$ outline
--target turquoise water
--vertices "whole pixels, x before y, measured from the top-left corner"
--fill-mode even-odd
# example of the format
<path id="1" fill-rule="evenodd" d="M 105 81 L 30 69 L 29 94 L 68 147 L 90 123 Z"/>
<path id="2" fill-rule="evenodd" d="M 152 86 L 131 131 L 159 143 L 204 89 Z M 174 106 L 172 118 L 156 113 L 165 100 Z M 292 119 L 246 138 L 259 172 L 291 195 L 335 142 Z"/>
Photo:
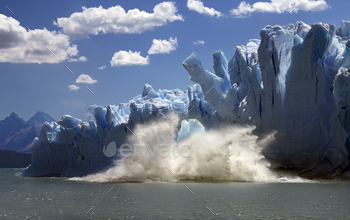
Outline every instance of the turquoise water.
<path id="1" fill-rule="evenodd" d="M 267 183 L 245 182 L 204 183 L 194 182 L 166 183 L 97 183 L 74 181 L 63 178 L 25 178 L 20 176 L 21 169 L 0 169 L 0 219 L 84 219 L 350 219 L 350 182 L 334 181 L 328 181 L 301 183 Z"/>

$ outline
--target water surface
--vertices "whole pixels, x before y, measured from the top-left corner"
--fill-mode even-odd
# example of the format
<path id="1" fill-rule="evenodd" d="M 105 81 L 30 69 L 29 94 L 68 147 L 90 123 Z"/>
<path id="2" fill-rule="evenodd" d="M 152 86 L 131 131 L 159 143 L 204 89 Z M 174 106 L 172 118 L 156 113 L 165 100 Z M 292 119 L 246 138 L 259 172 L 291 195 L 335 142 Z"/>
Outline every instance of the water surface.
<path id="1" fill-rule="evenodd" d="M 42 219 L 185 219 L 350 219 L 350 182 L 336 181 L 328 181 L 300 183 L 283 182 L 279 183 L 239 182 L 221 182 L 210 183 L 196 182 L 164 183 L 160 182 L 146 183 L 96 183 L 76 181 L 72 181 L 65 178 L 25 178 L 20 176 L 21 169 L 0 169 L 0 219 L 15 218 L 23 219 L 27 218 Z"/>

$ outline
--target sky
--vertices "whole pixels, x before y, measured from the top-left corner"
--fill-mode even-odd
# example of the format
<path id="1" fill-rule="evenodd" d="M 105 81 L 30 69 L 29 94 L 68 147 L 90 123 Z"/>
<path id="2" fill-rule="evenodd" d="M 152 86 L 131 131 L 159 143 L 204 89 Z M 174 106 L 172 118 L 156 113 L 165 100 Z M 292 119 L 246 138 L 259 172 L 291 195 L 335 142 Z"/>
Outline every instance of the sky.
<path id="1" fill-rule="evenodd" d="M 234 53 L 236 46 L 248 44 L 249 39 L 260 39 L 259 31 L 267 25 L 285 25 L 302 21 L 308 24 L 319 22 L 334 24 L 337 28 L 342 20 L 350 20 L 349 11 L 350 1 L 328 0 L 270 0 L 260 1 L 254 0 L 240 1 L 216 0 L 218 1 L 200 0 L 163 1 L 158 0 L 88 1 L 52 1 L 2 0 L 0 4 L 0 121 L 14 112 L 27 120 L 39 110 L 47 113 L 57 120 L 66 114 L 79 118 L 84 118 L 87 108 L 94 104 L 106 107 L 109 104 L 125 103 L 142 92 L 144 86 L 147 82 L 155 89 L 187 89 L 187 85 L 193 85 L 186 70 L 182 67 L 182 62 L 194 52 L 198 55 L 206 69 L 213 72 L 213 61 L 212 54 L 219 49 L 224 52 L 228 60 Z"/>

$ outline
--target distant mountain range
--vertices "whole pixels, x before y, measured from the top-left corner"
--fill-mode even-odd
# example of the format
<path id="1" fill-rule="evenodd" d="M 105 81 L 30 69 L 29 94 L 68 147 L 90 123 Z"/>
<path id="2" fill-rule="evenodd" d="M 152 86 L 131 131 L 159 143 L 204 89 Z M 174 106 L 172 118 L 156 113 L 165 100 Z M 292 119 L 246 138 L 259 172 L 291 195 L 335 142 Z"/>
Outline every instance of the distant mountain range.
<path id="1" fill-rule="evenodd" d="M 9 150 L 16 151 L 22 153 L 27 153 L 32 152 L 32 148 L 31 144 L 35 137 L 37 137 L 42 126 L 46 121 L 50 122 L 55 120 L 49 115 L 43 112 L 39 111 L 27 121 L 24 120 L 15 113 L 14 112 L 9 116 L 4 119 L 5 120 L 0 121 L 0 150 Z"/>

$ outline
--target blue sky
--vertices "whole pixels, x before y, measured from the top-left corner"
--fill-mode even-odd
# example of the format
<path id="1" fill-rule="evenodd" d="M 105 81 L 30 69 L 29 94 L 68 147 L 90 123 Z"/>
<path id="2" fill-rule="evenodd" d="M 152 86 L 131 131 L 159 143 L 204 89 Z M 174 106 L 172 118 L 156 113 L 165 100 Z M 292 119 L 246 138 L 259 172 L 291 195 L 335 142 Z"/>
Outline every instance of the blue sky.
<path id="1" fill-rule="evenodd" d="M 182 66 L 182 61 L 194 51 L 200 57 L 205 68 L 212 72 L 213 59 L 212 53 L 221 49 L 228 59 L 233 55 L 236 46 L 246 44 L 249 39 L 260 38 L 259 31 L 267 25 L 284 25 L 301 20 L 308 24 L 318 22 L 331 23 L 338 27 L 341 20 L 350 20 L 349 11 L 350 1 L 276 0 L 259 2 L 255 0 L 242 1 L 232 1 L 186 0 L 169 2 L 152 0 L 104 1 L 32 1 L 23 0 L 13 1 L 2 0 L 0 6 L 0 119 L 4 118 L 14 111 L 26 120 L 38 110 L 44 111 L 56 119 L 65 114 L 80 118 L 84 118 L 86 109 L 93 104 L 104 106 L 128 101 L 142 92 L 145 83 L 151 84 L 154 89 L 185 89 L 192 84 L 186 71 Z M 86 86 L 94 93 L 89 92 Z"/>

